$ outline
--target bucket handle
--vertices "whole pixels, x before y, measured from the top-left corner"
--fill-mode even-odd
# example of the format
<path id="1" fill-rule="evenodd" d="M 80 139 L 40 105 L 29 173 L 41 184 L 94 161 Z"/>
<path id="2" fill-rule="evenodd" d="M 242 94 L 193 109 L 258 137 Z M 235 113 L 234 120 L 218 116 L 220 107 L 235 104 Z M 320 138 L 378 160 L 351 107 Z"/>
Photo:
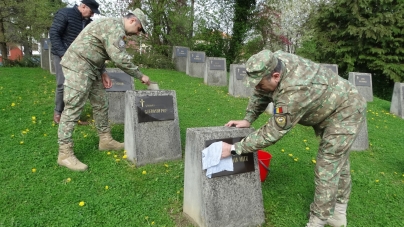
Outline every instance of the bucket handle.
<path id="1" fill-rule="evenodd" d="M 265 165 L 262 161 L 263 160 L 258 160 L 261 165 L 268 171 L 268 174 L 270 172 L 270 168 Z"/>

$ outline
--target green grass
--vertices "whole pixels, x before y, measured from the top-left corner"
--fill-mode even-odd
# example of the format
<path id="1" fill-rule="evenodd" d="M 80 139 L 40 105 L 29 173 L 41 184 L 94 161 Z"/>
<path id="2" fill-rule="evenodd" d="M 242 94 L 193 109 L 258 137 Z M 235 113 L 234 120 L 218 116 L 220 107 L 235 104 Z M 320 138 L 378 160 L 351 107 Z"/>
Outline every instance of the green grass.
<path id="1" fill-rule="evenodd" d="M 0 68 L 0 113 L 1 119 L 0 142 L 0 226 L 192 226 L 182 215 L 184 164 L 183 160 L 173 161 L 139 167 L 134 166 L 123 158 L 124 152 L 101 152 L 97 150 L 98 140 L 94 126 L 77 126 L 74 134 L 75 152 L 78 158 L 90 166 L 87 172 L 73 172 L 57 165 L 57 126 L 52 123 L 55 83 L 54 76 L 39 68 Z M 353 186 L 348 212 L 349 226 L 404 226 L 404 141 L 403 137 L 404 120 L 389 114 L 390 103 L 376 98 L 368 105 L 368 129 L 371 146 L 367 151 L 351 153 L 351 163 Z M 271 172 L 262 186 L 266 221 L 263 226 L 278 226 L 283 227 L 304 226 L 307 221 L 307 216 L 314 192 L 314 166 L 312 159 L 316 157 L 319 139 L 315 137 L 312 128 L 297 126 L 278 143 L 266 149 L 273 155 L 271 163 Z M 242 119 L 249 99 L 232 97 L 228 93 L 227 87 L 212 87 L 203 84 L 203 79 L 190 77 L 181 72 L 149 69 L 143 71 L 154 81 L 158 81 L 160 89 L 176 91 L 180 124 L 182 146 L 185 150 L 186 128 L 220 126 L 232 119 Z M 123 141 L 124 135 L 123 125 L 113 125 L 112 135 L 119 141 Z M 252 125 L 257 128 L 264 124 L 269 116 L 264 114 Z M 82 118 L 92 120 L 91 108 L 87 105 Z M 145 86 L 136 81 L 136 89 L 145 89 Z M 79 206 L 79 201 L 85 201 L 85 206 Z"/>

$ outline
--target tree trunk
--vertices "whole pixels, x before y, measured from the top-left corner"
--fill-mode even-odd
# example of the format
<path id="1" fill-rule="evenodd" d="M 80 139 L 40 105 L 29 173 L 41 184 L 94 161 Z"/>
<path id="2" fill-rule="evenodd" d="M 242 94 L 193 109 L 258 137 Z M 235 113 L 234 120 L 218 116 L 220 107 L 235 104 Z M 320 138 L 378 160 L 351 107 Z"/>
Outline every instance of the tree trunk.
<path id="1" fill-rule="evenodd" d="M 3 65 L 7 65 L 8 63 L 8 59 L 7 46 L 5 38 L 5 32 L 4 25 L 2 20 L 0 20 L 0 49 L 2 56 L 2 63 Z"/>

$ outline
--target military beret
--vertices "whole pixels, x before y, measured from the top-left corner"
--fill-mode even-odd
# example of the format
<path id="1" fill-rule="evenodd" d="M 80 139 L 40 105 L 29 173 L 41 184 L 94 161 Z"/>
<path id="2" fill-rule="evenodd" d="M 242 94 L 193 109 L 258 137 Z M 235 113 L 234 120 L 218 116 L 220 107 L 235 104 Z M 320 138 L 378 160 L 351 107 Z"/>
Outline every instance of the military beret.
<path id="1" fill-rule="evenodd" d="M 143 33 L 147 33 L 147 28 L 148 24 L 146 15 L 143 12 L 143 11 L 138 8 L 137 7 L 134 11 L 130 11 L 128 12 L 134 15 L 134 16 L 140 20 L 143 30 Z"/>
<path id="2" fill-rule="evenodd" d="M 246 86 L 249 87 L 255 87 L 261 80 L 264 76 L 266 76 L 273 71 L 276 67 L 278 63 L 278 58 L 274 56 L 274 54 L 269 50 L 263 50 L 258 53 L 252 56 L 247 60 L 246 65 L 247 78 L 246 82 Z"/>

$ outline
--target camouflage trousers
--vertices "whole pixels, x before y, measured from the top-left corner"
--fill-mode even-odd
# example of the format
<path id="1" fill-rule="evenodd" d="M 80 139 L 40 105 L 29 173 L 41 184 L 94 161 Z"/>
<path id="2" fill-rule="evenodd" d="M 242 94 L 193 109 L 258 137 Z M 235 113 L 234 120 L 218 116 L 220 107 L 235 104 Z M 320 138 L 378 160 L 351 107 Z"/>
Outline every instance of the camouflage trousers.
<path id="1" fill-rule="evenodd" d="M 364 122 L 366 114 L 366 101 L 359 95 L 350 100 L 351 103 L 347 106 L 342 105 L 328 118 L 318 128 L 314 128 L 322 137 L 316 159 L 315 176 L 315 190 L 314 201 L 310 206 L 311 213 L 324 221 L 334 214 L 335 203 L 347 204 L 349 200 L 351 191 L 351 180 L 349 156 L 351 147 L 355 140 Z"/>
<path id="2" fill-rule="evenodd" d="M 60 145 L 69 143 L 73 143 L 72 136 L 74 130 L 87 99 L 89 100 L 93 110 L 93 115 L 98 132 L 109 132 L 110 130 L 108 122 L 108 99 L 101 79 L 92 80 L 88 77 L 81 75 L 77 72 L 75 72 L 63 67 L 63 71 L 66 78 L 64 85 L 64 90 L 63 99 L 65 103 L 65 106 L 61 116 L 58 131 L 58 142 Z M 83 78 L 82 83 L 78 84 L 74 82 L 67 80 L 67 78 Z"/>

